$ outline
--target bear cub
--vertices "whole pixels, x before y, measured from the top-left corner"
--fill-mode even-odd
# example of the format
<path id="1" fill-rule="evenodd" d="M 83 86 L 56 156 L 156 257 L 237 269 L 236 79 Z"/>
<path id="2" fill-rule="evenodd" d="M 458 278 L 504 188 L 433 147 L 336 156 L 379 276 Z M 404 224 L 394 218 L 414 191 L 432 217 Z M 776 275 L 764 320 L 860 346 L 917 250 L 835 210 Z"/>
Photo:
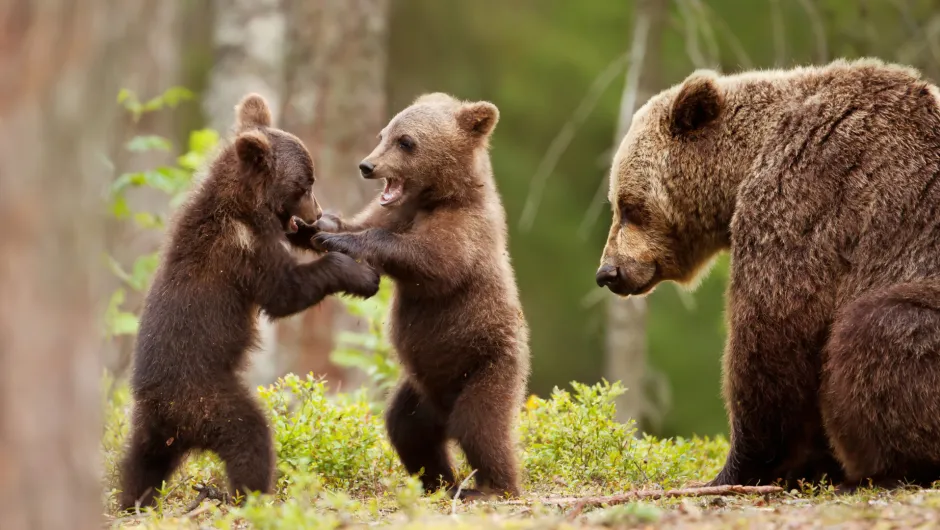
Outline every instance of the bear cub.
<path id="1" fill-rule="evenodd" d="M 122 510 L 153 503 L 154 494 L 190 450 L 212 450 L 224 461 L 232 495 L 253 491 L 268 493 L 272 489 L 275 458 L 270 428 L 262 411 L 239 376 L 248 351 L 256 342 L 259 310 L 276 319 L 301 312 L 331 294 L 342 292 L 368 298 L 378 291 L 379 273 L 342 253 L 330 253 L 310 263 L 299 264 L 291 254 L 287 245 L 310 248 L 311 225 L 322 215 L 313 193 L 314 175 L 312 158 L 297 137 L 272 127 L 270 110 L 262 97 L 253 94 L 244 98 L 237 107 L 236 139 L 215 159 L 205 180 L 181 210 L 169 237 L 161 264 L 145 302 L 133 361 L 132 392 L 135 403 L 128 451 L 121 465 L 122 492 L 118 503 Z"/>
<path id="2" fill-rule="evenodd" d="M 489 102 L 463 102 L 443 93 L 425 94 L 391 120 L 379 136 L 379 146 L 358 166 L 365 179 L 385 179 L 385 188 L 376 200 L 349 223 L 327 213 L 315 226 L 321 231 L 313 236 L 314 245 L 363 259 L 394 279 L 395 289 L 390 318 L 390 335 L 404 368 L 404 375 L 392 397 L 386 415 L 388 435 L 409 474 L 423 473 L 421 477 L 426 492 L 445 486 L 453 496 L 457 485 L 446 443 L 455 438 L 475 471 L 477 490 L 464 491 L 465 496 L 520 494 L 513 424 L 522 405 L 529 369 L 528 334 L 508 253 L 505 215 L 492 173 L 487 144 L 498 119 L 498 109 Z"/>

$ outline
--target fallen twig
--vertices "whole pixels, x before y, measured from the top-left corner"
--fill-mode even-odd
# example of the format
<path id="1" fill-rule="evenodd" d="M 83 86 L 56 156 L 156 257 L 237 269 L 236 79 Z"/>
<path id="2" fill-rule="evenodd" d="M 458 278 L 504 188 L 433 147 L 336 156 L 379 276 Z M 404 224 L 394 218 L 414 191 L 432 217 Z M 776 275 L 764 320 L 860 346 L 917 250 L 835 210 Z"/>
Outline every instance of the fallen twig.
<path id="1" fill-rule="evenodd" d="M 185 513 L 193 512 L 202 502 L 202 501 L 207 499 L 220 501 L 223 504 L 228 502 L 228 497 L 227 493 L 223 492 L 211 485 L 196 484 L 192 488 L 199 493 L 192 503 L 186 508 Z"/>
<path id="2" fill-rule="evenodd" d="M 457 503 L 458 499 L 466 484 L 468 484 L 470 480 L 476 472 L 478 470 L 474 469 L 459 485 L 457 490 L 452 500 L 452 506 L 451 515 L 456 517 L 457 513 Z"/>
<path id="3" fill-rule="evenodd" d="M 547 505 L 564 506 L 575 505 L 568 517 L 573 519 L 578 516 L 585 507 L 607 505 L 615 505 L 642 499 L 653 499 L 683 497 L 717 496 L 726 495 L 765 495 L 782 492 L 783 488 L 776 486 L 748 486 L 730 485 L 726 486 L 700 487 L 665 490 L 639 490 L 610 496 L 541 498 L 532 500 L 517 500 L 503 501 L 495 504 L 516 505 L 524 505 L 536 502 Z"/>

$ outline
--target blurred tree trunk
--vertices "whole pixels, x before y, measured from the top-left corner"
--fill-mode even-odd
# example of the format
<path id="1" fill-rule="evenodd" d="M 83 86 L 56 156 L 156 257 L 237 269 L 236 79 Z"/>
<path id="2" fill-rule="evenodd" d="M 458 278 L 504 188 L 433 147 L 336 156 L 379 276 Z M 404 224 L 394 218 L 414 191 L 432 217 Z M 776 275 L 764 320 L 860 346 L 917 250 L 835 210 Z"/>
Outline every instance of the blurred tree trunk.
<path id="1" fill-rule="evenodd" d="M 140 37 L 145 41 L 134 50 L 134 56 L 128 64 L 147 65 L 146 68 L 134 68 L 122 76 L 122 87 L 132 90 L 145 100 L 155 96 L 178 83 L 180 76 L 181 45 L 180 24 L 181 0 L 165 0 L 155 5 L 146 29 Z M 134 123 L 129 113 L 121 114 L 115 122 L 110 149 L 112 163 L 122 172 L 146 170 L 168 163 L 172 156 L 160 151 L 132 153 L 124 148 L 124 143 L 137 134 L 158 135 L 172 140 L 175 132 L 175 113 L 170 110 L 144 114 L 138 123 Z M 163 234 L 153 230 L 144 230 L 125 220 L 109 219 L 106 229 L 108 252 L 119 262 L 129 264 L 140 255 L 151 252 L 159 246 Z M 129 365 L 134 343 L 134 335 L 123 335 L 105 344 L 105 367 L 120 378 Z M 151 188 L 141 188 L 128 197 L 132 208 L 166 214 L 167 199 L 164 193 Z M 126 308 L 142 308 L 144 295 L 127 289 Z M 117 288 L 121 282 L 111 275 L 108 287 Z"/>
<path id="2" fill-rule="evenodd" d="M 631 418 L 642 420 L 645 413 L 645 384 L 647 342 L 646 331 L 646 321 L 647 311 L 645 298 L 631 297 L 625 299 L 609 294 L 607 304 L 605 354 L 605 377 L 611 381 L 620 380 L 629 391 L 617 399 L 617 418 L 621 421 Z M 635 5 L 634 22 L 630 62 L 623 91 L 614 144 L 616 150 L 629 129 L 634 112 L 644 102 L 660 90 L 661 37 L 665 26 L 668 0 L 636 0 Z"/>
<path id="3" fill-rule="evenodd" d="M 267 99 L 273 113 L 276 126 L 282 126 L 279 117 L 283 92 L 285 19 L 281 0 L 214 0 L 214 60 L 206 93 L 203 100 L 209 126 L 224 135 L 229 132 L 234 122 L 234 107 L 243 96 L 250 92 L 257 92 Z M 259 322 L 261 338 L 258 350 L 252 353 L 248 379 L 251 385 L 268 384 L 278 377 L 285 367 L 277 352 L 274 336 L 275 327 L 263 317 Z"/>
<path id="4" fill-rule="evenodd" d="M 99 454 L 102 362 L 99 315 L 103 307 L 101 252 L 104 240 L 101 192 L 107 182 L 107 167 L 103 160 L 110 144 L 107 135 L 116 114 L 117 75 L 133 47 L 143 21 L 150 20 L 155 4 L 134 0 L 89 0 L 77 4 L 69 0 L 7 0 L 0 9 L 0 118 L 0 224 L 6 229 L 0 241 L 0 472 L 0 529 L 95 529 L 101 527 L 101 483 Z"/>
<path id="5" fill-rule="evenodd" d="M 388 0 L 286 0 L 288 46 L 283 126 L 302 139 L 314 157 L 317 179 L 314 191 L 325 210 L 337 210 L 348 216 L 357 212 L 373 195 L 376 186 L 358 177 L 357 162 L 372 150 L 386 118 L 386 84 Z M 318 307 L 283 322 L 278 329 L 279 347 L 286 349 L 293 358 L 291 368 L 298 373 L 313 372 L 327 377 L 335 390 L 347 375 L 329 362 L 335 329 L 351 329 L 355 324 L 334 299 L 327 299 Z"/>

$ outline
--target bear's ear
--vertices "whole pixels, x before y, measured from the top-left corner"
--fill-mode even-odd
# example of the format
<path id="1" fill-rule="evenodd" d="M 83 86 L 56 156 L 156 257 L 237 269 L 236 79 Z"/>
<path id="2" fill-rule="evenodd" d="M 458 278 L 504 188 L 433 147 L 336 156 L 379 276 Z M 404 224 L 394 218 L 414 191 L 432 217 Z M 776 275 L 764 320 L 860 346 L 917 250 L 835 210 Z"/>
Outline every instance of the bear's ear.
<path id="1" fill-rule="evenodd" d="M 253 169 L 260 169 L 266 166 L 268 157 L 271 150 L 271 145 L 269 140 L 265 134 L 258 130 L 249 130 L 238 135 L 235 141 L 235 149 L 238 157 L 242 164 Z"/>
<path id="2" fill-rule="evenodd" d="M 459 127 L 468 134 L 478 137 L 485 137 L 489 135 L 495 127 L 499 117 L 499 112 L 496 106 L 490 102 L 482 101 L 481 102 L 469 103 L 462 106 L 457 112 L 456 116 Z"/>
<path id="3" fill-rule="evenodd" d="M 684 81 L 672 104 L 670 115 L 670 128 L 673 135 L 681 135 L 697 130 L 714 121 L 720 115 L 723 103 L 717 81 L 717 73 L 707 70 L 701 70 L 695 72 Z"/>
<path id="4" fill-rule="evenodd" d="M 272 123 L 272 115 L 268 105 L 264 98 L 258 94 L 253 93 L 244 97 L 236 107 L 236 125 L 238 130 L 242 131 L 250 128 L 259 127 L 270 127 Z"/>

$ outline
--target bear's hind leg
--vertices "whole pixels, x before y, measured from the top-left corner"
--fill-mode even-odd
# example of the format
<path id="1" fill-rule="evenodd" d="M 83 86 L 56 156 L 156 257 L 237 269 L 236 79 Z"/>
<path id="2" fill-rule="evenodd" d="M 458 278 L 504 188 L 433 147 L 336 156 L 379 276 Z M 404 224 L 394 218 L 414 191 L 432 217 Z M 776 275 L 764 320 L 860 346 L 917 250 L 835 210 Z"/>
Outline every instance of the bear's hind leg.
<path id="1" fill-rule="evenodd" d="M 259 406 L 248 393 L 247 389 L 233 383 L 231 388 L 225 393 L 217 394 L 222 401 L 217 408 L 212 419 L 203 426 L 205 442 L 204 449 L 215 452 L 225 464 L 230 490 L 234 501 L 250 492 L 267 494 L 272 492 L 274 479 L 275 459 L 272 436 L 267 420 Z"/>
<path id="2" fill-rule="evenodd" d="M 870 480 L 877 485 L 898 485 L 908 482 L 925 485 L 940 479 L 940 283 L 924 281 L 897 285 L 864 295 L 837 314 L 827 348 L 821 396 L 822 411 L 830 441 L 846 470 L 847 485 L 865 484 Z"/>
<path id="3" fill-rule="evenodd" d="M 457 400 L 450 417 L 448 429 L 450 435 L 457 439 L 472 469 L 476 470 L 475 479 L 479 490 L 501 496 L 508 495 L 515 498 L 520 495 L 519 471 L 514 440 L 515 425 L 514 420 L 521 406 L 521 400 L 517 394 L 514 369 L 497 365 L 478 375 L 466 386 Z"/>
<path id="4" fill-rule="evenodd" d="M 410 381 L 406 379 L 400 383 L 390 403 L 386 413 L 386 426 L 390 441 L 398 454 L 407 472 L 413 475 L 423 471 L 420 478 L 426 493 L 435 492 L 440 486 L 454 487 L 455 479 L 452 466 L 446 445 L 446 426 L 437 413 L 419 394 Z"/>
<path id="5" fill-rule="evenodd" d="M 171 439 L 161 436 L 153 429 L 145 414 L 135 412 L 136 418 L 127 452 L 121 464 L 121 485 L 122 491 L 118 499 L 120 511 L 130 510 L 138 506 L 152 506 L 158 490 L 179 465 L 185 452 L 181 443 L 174 444 Z"/>

